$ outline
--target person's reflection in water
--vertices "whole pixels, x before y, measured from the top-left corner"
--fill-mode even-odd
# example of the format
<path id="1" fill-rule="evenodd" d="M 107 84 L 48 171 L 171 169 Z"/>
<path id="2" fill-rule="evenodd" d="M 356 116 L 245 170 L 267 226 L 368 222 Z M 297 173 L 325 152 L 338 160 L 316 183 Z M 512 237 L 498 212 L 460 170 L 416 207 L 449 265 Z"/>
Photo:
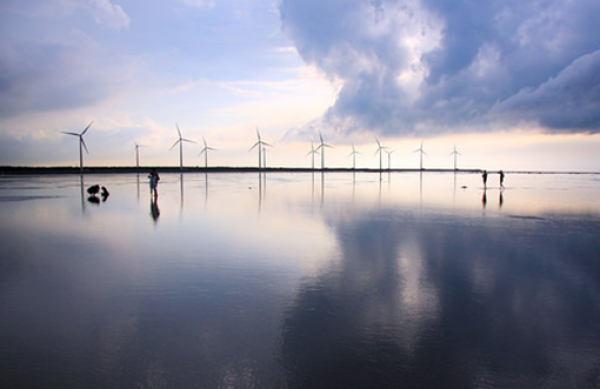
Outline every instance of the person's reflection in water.
<path id="1" fill-rule="evenodd" d="M 486 207 L 487 203 L 487 193 L 485 189 L 482 196 L 482 204 L 484 208 Z"/>
<path id="2" fill-rule="evenodd" d="M 158 197 L 156 196 L 151 196 L 151 200 L 150 207 L 152 219 L 153 219 L 155 223 L 158 221 L 160 215 L 160 211 L 158 203 Z"/>
<path id="3" fill-rule="evenodd" d="M 100 200 L 97 196 L 93 195 L 92 195 L 87 198 L 87 201 L 93 204 L 100 204 Z"/>
<path id="4" fill-rule="evenodd" d="M 503 197 L 503 191 L 500 191 L 499 196 L 499 208 L 502 208 L 504 200 Z"/>

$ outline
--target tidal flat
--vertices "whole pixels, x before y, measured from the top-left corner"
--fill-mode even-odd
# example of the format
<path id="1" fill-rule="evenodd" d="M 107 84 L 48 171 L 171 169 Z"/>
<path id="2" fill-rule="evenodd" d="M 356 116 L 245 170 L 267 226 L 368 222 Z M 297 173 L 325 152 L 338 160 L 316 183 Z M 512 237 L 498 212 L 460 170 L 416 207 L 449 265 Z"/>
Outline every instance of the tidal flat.
<path id="1" fill-rule="evenodd" d="M 508 174 L 501 189 L 497 174 L 490 174 L 485 190 L 479 174 L 446 172 L 210 173 L 161 173 L 157 199 L 150 196 L 147 174 L 44 175 L 0 176 L 0 386 L 4 388 L 427 388 L 600 388 L 600 175 L 588 174 Z M 86 189 L 95 184 L 108 188 L 109 196 L 90 196 Z"/>

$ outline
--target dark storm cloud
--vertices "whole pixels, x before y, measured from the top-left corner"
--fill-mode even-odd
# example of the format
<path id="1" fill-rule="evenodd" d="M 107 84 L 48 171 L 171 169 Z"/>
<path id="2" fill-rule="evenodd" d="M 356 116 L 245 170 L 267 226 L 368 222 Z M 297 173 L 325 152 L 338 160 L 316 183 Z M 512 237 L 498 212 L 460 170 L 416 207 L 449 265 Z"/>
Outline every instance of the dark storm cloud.
<path id="1" fill-rule="evenodd" d="M 549 129 L 559 130 L 577 129 L 597 132 L 600 125 L 600 112 L 599 108 L 600 96 L 600 51 L 579 58 L 571 65 L 567 67 L 559 74 L 537 88 L 527 88 L 512 96 L 497 106 L 496 111 L 500 114 L 507 113 L 516 118 L 531 120 L 536 120 Z"/>
<path id="2" fill-rule="evenodd" d="M 542 125 L 551 131 L 596 132 L 600 129 L 600 108 L 598 67 L 600 40 L 600 3 L 592 0 L 523 2 L 494 0 L 485 2 L 428 0 L 417 2 L 402 0 L 354 0 L 350 1 L 282 0 L 279 7 L 284 32 L 290 36 L 304 61 L 320 68 L 332 79 L 338 79 L 344 82 L 336 102 L 324 118 L 327 124 L 347 131 L 368 129 L 383 133 L 433 133 L 460 129 L 471 130 L 484 124 L 504 125 L 525 122 Z"/>

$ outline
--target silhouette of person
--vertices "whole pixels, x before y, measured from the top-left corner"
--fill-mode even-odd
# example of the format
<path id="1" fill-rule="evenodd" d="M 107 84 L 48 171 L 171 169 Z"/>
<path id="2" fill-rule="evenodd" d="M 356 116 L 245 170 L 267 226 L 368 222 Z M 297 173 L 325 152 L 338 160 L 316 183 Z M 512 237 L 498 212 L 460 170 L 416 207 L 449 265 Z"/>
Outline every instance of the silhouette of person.
<path id="1" fill-rule="evenodd" d="M 148 176 L 150 180 L 150 193 L 156 197 L 158 196 L 157 187 L 160 177 L 155 168 L 154 167 Z"/>
<path id="2" fill-rule="evenodd" d="M 500 181 L 500 187 L 503 188 L 504 188 L 504 185 L 503 184 L 505 175 L 503 171 L 501 170 L 499 171 L 500 179 L 499 177 Z"/>
<path id="3" fill-rule="evenodd" d="M 488 175 L 487 170 L 484 170 L 482 176 L 482 177 L 484 188 L 487 188 L 487 179 Z"/>
<path id="4" fill-rule="evenodd" d="M 101 188 L 101 192 L 102 202 L 105 202 L 110 194 L 106 188 L 107 187 L 102 186 Z"/>

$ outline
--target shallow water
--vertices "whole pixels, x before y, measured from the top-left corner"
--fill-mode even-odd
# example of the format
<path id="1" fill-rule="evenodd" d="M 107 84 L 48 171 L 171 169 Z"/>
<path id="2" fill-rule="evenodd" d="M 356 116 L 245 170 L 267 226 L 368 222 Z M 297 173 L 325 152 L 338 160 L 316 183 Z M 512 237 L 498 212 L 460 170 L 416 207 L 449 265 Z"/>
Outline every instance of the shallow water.
<path id="1" fill-rule="evenodd" d="M 477 174 L 424 173 L 292 174 L 162 174 L 157 202 L 151 201 L 146 175 L 0 177 L 0 313 L 0 386 L 4 388 L 434 388 L 600 388 L 600 176 L 590 175 L 507 175 L 503 191 L 498 188 L 496 175 L 491 174 L 485 192 Z M 105 185 L 111 193 L 106 201 L 90 202 L 84 189 L 93 184 Z"/>

